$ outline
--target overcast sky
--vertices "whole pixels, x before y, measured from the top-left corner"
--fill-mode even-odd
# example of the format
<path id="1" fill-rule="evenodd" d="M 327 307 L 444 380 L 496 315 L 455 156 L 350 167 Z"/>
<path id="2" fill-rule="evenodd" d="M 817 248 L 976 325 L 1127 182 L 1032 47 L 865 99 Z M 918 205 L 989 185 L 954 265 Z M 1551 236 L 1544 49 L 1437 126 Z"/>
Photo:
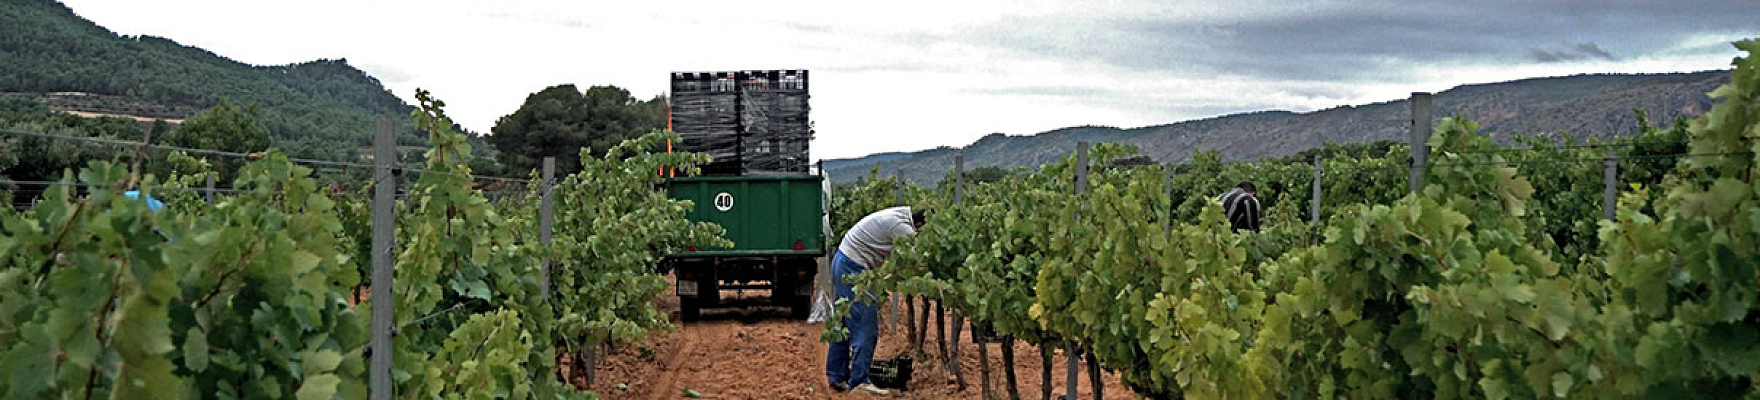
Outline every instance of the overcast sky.
<path id="1" fill-rule="evenodd" d="M 1752 0 L 1530 0 L 1278 1 L 1244 0 L 1170 1 L 1013 1 L 967 0 L 862 2 L 594 1 L 310 0 L 300 2 L 231 0 L 61 0 L 79 14 L 121 34 L 162 36 L 249 64 L 272 65 L 341 57 L 376 77 L 401 98 L 412 99 L 415 87 L 427 88 L 449 104 L 449 114 L 470 129 L 487 133 L 498 117 L 514 112 L 528 94 L 556 84 L 617 85 L 644 99 L 665 92 L 669 72 L 753 69 L 811 69 L 815 159 L 968 144 L 989 132 L 1024 135 L 1072 125 L 1143 126 L 1262 109 L 1310 110 L 1404 98 L 1412 91 L 1439 91 L 1461 84 L 1597 72 L 1672 72 L 1727 68 L 1737 53 L 1727 42 L 1760 35 L 1760 4 Z"/>

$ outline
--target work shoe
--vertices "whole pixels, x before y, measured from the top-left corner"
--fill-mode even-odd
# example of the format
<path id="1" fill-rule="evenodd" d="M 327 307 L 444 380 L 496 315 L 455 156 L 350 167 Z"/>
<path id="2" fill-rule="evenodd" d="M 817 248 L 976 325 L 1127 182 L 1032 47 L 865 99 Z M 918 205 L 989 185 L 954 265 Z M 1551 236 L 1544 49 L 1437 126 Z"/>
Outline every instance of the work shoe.
<path id="1" fill-rule="evenodd" d="M 830 387 L 836 392 L 845 392 L 851 389 L 850 388 L 847 383 L 839 382 L 830 383 Z"/>
<path id="2" fill-rule="evenodd" d="M 864 383 L 857 386 L 852 389 L 853 392 L 874 395 L 887 395 L 891 394 L 891 391 L 879 388 L 870 383 Z"/>

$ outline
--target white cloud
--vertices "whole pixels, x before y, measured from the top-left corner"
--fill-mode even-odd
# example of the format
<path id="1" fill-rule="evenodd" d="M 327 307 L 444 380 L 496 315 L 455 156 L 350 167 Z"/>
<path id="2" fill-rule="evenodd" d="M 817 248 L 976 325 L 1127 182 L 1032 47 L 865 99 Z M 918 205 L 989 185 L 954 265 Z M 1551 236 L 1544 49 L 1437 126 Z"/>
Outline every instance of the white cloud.
<path id="1" fill-rule="evenodd" d="M 813 70 L 815 157 L 832 158 L 969 143 L 988 133 L 1028 134 L 1073 125 L 1140 126 L 1268 108 L 1305 110 L 1401 98 L 1411 91 L 1439 91 L 1459 84 L 1592 72 L 1662 72 L 1724 68 L 1736 53 L 1723 42 L 1760 33 L 1758 22 L 1657 25 L 1680 31 L 1680 39 L 1652 46 L 1615 26 L 1596 28 L 1596 18 L 1575 18 L 1573 8 L 1536 5 L 1534 20 L 1556 19 L 1570 23 L 1573 37 L 1556 37 L 1545 29 L 1529 34 L 1508 29 L 1460 29 L 1500 23 L 1450 6 L 1417 6 L 1433 12 L 1464 13 L 1454 25 L 1387 22 L 1395 39 L 1440 35 L 1420 56 L 1401 52 L 1406 43 L 1358 43 L 1347 21 L 1383 21 L 1384 7 L 1353 1 L 1324 1 L 1289 7 L 1285 2 L 1017 1 L 774 2 L 662 1 L 657 2 L 400 0 L 273 2 L 224 0 L 63 0 L 79 14 L 122 34 L 163 36 L 250 64 L 284 64 L 340 57 L 376 76 L 406 101 L 419 86 L 448 101 L 451 114 L 470 129 L 486 133 L 497 118 L 515 110 L 528 94 L 554 84 L 618 85 L 643 98 L 662 94 L 670 71 L 804 68 Z M 1530 50 L 1564 48 L 1595 42 L 1617 56 L 1535 64 Z M 1626 21 L 1643 20 L 1650 5 L 1619 4 L 1634 10 Z M 1529 7 L 1516 1 L 1499 7 Z"/>

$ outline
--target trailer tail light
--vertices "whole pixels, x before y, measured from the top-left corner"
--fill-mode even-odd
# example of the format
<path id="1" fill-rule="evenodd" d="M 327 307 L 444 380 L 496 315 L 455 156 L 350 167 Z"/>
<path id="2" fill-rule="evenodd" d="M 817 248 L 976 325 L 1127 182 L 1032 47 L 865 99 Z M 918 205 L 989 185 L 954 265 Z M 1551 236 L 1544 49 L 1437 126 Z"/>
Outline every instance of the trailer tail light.
<path id="1" fill-rule="evenodd" d="M 793 247 L 793 249 L 797 251 L 801 251 L 806 249 L 803 240 L 797 239 Z"/>
<path id="2" fill-rule="evenodd" d="M 803 282 L 807 280 L 808 273 L 804 270 L 799 270 L 801 271 L 797 271 L 797 282 Z"/>
<path id="3" fill-rule="evenodd" d="M 695 252 L 697 251 L 694 245 L 690 245 L 692 246 L 687 246 L 686 252 Z"/>

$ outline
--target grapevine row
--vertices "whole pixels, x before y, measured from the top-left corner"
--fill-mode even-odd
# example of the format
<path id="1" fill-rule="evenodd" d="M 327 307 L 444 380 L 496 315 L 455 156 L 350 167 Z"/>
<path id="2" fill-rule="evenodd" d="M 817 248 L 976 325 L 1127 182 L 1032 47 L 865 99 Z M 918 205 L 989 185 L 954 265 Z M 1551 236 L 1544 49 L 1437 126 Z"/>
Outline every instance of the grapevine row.
<path id="1" fill-rule="evenodd" d="M 396 277 L 393 282 L 366 282 L 363 275 L 371 256 L 371 208 L 364 198 L 317 187 L 310 170 L 273 151 L 241 168 L 235 194 L 208 204 L 188 189 L 213 172 L 206 160 L 172 153 L 173 175 L 161 181 L 125 165 L 100 161 L 67 176 L 28 211 L 0 214 L 0 362 L 0 393 L 7 398 L 366 398 L 366 359 L 393 354 L 396 398 L 592 398 L 559 379 L 556 366 L 603 343 L 632 341 L 670 323 L 649 301 L 664 291 L 666 282 L 652 270 L 661 255 L 688 246 L 726 245 L 719 227 L 685 220 L 689 204 L 668 199 L 657 188 L 661 168 L 691 171 L 705 159 L 700 154 L 658 153 L 668 134 L 655 133 L 623 143 L 603 157 L 583 157 L 583 171 L 565 178 L 555 189 L 558 227 L 548 246 L 538 239 L 536 187 L 524 197 L 491 202 L 473 184 L 465 136 L 454 131 L 441 102 L 418 90 L 419 109 L 411 116 L 431 136 L 425 169 L 396 208 Z M 366 311 L 376 299 L 364 298 L 366 285 L 391 285 L 395 300 L 395 343 L 391 349 L 369 349 Z M 153 212 L 144 202 L 123 196 L 123 188 L 135 188 L 165 200 L 166 209 Z M 551 283 L 539 279 L 548 259 Z M 545 283 L 556 289 L 541 297 Z"/>
<path id="2" fill-rule="evenodd" d="M 1435 126 L 1422 190 L 1406 193 L 1406 150 L 1398 147 L 1381 157 L 1331 158 L 1321 164 L 1328 202 L 1319 225 L 1305 223 L 1296 205 L 1311 188 L 1312 164 L 1287 162 L 1223 163 L 1202 152 L 1189 167 L 1121 166 L 1112 162 L 1135 153 L 1127 146 L 1100 144 L 1091 159 L 1063 161 L 992 182 L 966 186 L 964 201 L 955 202 L 944 192 L 925 192 L 910 203 L 935 210 L 921 233 L 901 241 L 887 264 L 855 278 L 859 291 L 888 291 L 927 296 L 1005 335 L 1044 345 L 1077 342 L 1135 391 L 1153 398 L 1607 398 L 1677 396 L 1732 398 L 1760 394 L 1760 334 L 1760 268 L 1760 102 L 1760 40 L 1736 43 L 1751 55 L 1737 60 L 1731 82 L 1710 94 L 1719 102 L 1704 116 L 1663 130 L 1644 126 L 1635 146 L 1557 144 L 1542 136 L 1518 138 L 1524 150 L 1498 144 L 1467 120 L 1449 117 Z M 1243 179 L 1258 183 L 1267 212 L 1263 232 L 1231 232 L 1213 196 Z M 1607 152 L 1635 161 L 1621 171 L 1623 186 L 1616 218 L 1600 221 L 1601 167 L 1578 160 L 1599 160 Z M 1085 190 L 1077 191 L 1077 169 L 1087 169 Z M 831 322 L 825 337 L 835 339 L 842 328 Z"/>

